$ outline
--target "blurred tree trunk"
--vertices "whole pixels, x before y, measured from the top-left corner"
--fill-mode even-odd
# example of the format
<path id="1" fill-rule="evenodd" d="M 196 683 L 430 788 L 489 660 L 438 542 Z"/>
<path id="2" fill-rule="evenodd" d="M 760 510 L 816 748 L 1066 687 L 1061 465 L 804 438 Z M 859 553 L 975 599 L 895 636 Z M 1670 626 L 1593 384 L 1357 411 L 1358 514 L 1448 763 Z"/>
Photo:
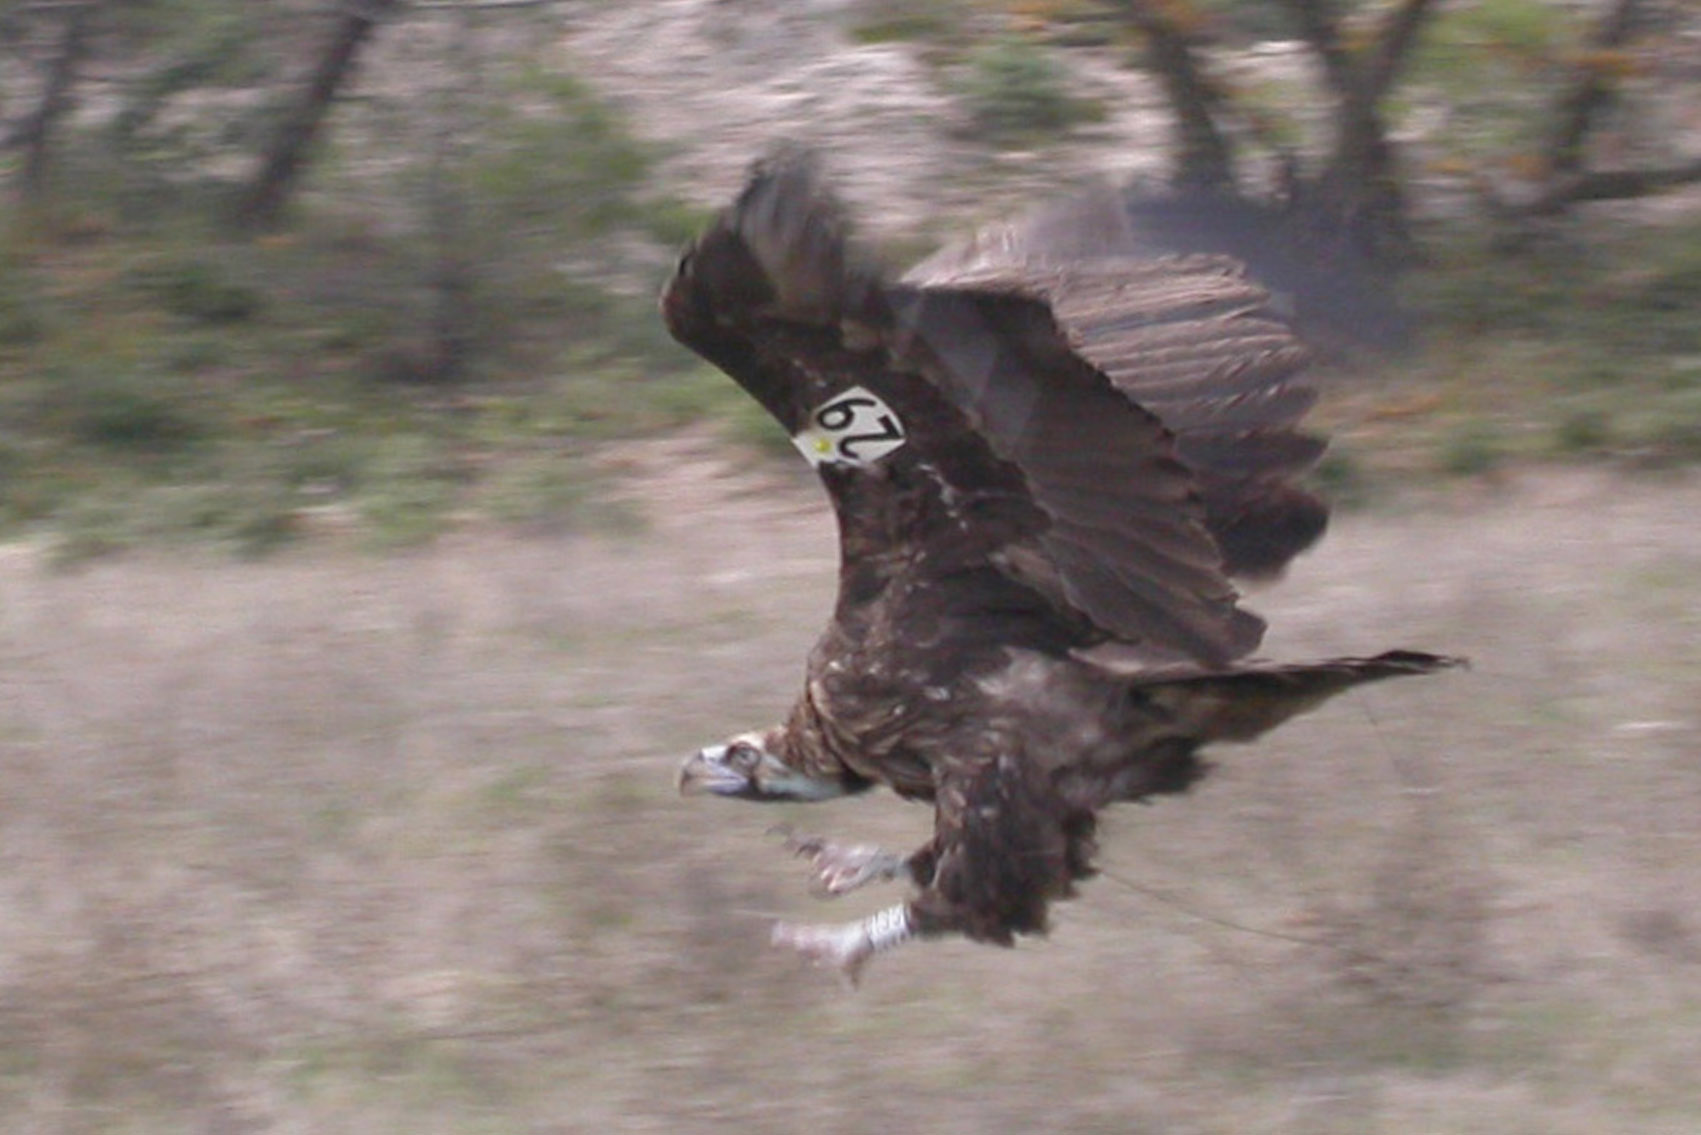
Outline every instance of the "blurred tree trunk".
<path id="1" fill-rule="evenodd" d="M 1433 0 L 1400 0 L 1391 8 L 1367 45 L 1353 52 L 1344 49 L 1338 16 L 1329 0 L 1285 0 L 1293 10 L 1313 52 L 1319 57 L 1335 97 L 1336 135 L 1331 154 L 1310 188 L 1316 199 L 1308 203 L 1315 216 L 1376 261 L 1395 264 L 1409 257 L 1412 247 L 1405 196 L 1396 153 L 1388 138 L 1380 107 L 1393 86 L 1434 6 Z"/>
<path id="2" fill-rule="evenodd" d="M 1496 212 L 1504 218 L 1538 218 L 1558 215 L 1581 203 L 1649 196 L 1680 185 L 1701 182 L 1701 159 L 1673 166 L 1607 170 L 1587 169 L 1587 142 L 1603 111 L 1617 100 L 1621 81 L 1630 66 L 1626 48 L 1638 26 L 1643 0 L 1615 0 L 1596 24 L 1575 64 L 1573 78 L 1553 104 L 1551 125 L 1542 158 L 1543 184 L 1534 197 L 1514 206 L 1497 194 L 1489 199 Z"/>
<path id="3" fill-rule="evenodd" d="M 24 150 L 18 183 L 18 197 L 27 206 L 38 206 L 47 194 L 56 125 L 72 105 L 79 67 L 87 55 L 92 27 L 100 5 L 99 0 L 88 0 L 68 8 L 59 45 L 54 55 L 37 105 L 18 126 L 8 142 Z"/>
<path id="4" fill-rule="evenodd" d="M 1614 100 L 1617 86 L 1607 62 L 1611 54 L 1621 49 L 1629 37 L 1635 22 L 1639 0 L 1617 0 L 1596 26 L 1578 63 L 1575 79 L 1561 95 L 1555 105 L 1550 137 L 1546 149 L 1546 166 L 1550 176 L 1563 177 L 1578 173 L 1583 168 L 1586 138 L 1599 113 Z"/>
<path id="5" fill-rule="evenodd" d="M 1176 180 L 1188 186 L 1232 191 L 1236 180 L 1231 149 L 1216 123 L 1222 96 L 1197 63 L 1195 44 L 1176 6 L 1163 0 L 1117 0 L 1116 6 L 1146 38 L 1149 64 L 1162 82 L 1177 119 L 1179 168 Z"/>
<path id="6" fill-rule="evenodd" d="M 459 178 L 468 161 L 472 136 L 471 107 L 476 103 L 481 74 L 475 13 L 467 6 L 458 8 L 456 24 L 446 37 L 443 52 L 443 72 L 431 142 L 431 158 L 427 182 L 427 228 L 433 244 L 433 262 L 430 268 L 431 316 L 431 357 L 426 376 L 430 381 L 448 383 L 463 380 L 475 348 L 477 286 L 473 227 L 465 188 Z"/>
<path id="7" fill-rule="evenodd" d="M 380 21 L 397 8 L 397 0 L 344 0 L 338 19 L 315 68 L 292 108 L 288 109 L 263 156 L 257 174 L 243 190 L 236 205 L 234 219 L 239 226 L 253 230 L 273 225 L 295 189 L 312 145 L 341 88 L 353 72 L 360 53 Z"/>
<path id="8" fill-rule="evenodd" d="M 1250 110 L 1237 107 L 1210 79 L 1199 58 L 1200 42 L 1190 29 L 1206 24 L 1201 9 L 1189 0 L 1115 0 L 1114 7 L 1147 38 L 1150 60 L 1177 115 L 1181 157 L 1177 182 L 1238 193 L 1234 154 L 1220 121 L 1229 113 L 1238 113 L 1252 134 L 1274 150 L 1284 166 L 1287 206 L 1295 224 L 1308 230 L 1324 256 L 1331 242 L 1390 265 L 1405 259 L 1411 249 L 1404 196 L 1396 159 L 1380 110 L 1434 5 L 1434 0 L 1396 0 L 1363 47 L 1349 48 L 1335 0 L 1281 0 L 1309 47 L 1319 59 L 1333 105 L 1335 132 L 1329 155 L 1318 170 L 1308 174 Z"/>

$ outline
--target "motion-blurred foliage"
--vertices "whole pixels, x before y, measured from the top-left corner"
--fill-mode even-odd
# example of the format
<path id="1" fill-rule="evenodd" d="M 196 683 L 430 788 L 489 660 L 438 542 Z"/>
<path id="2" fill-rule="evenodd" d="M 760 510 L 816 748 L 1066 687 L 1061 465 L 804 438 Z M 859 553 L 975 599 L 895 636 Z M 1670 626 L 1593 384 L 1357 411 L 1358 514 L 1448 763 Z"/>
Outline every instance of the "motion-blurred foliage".
<path id="1" fill-rule="evenodd" d="M 8 194 L 0 212 L 0 534 L 75 531 L 71 554 L 185 534 L 258 550 L 314 526 L 352 524 L 387 544 L 425 537 L 467 513 L 552 525 L 606 516 L 587 459 L 610 440 L 708 418 L 784 451 L 783 439 L 733 388 L 674 348 L 653 313 L 654 289 L 705 212 L 660 190 L 659 154 L 597 90 L 595 63 L 563 64 L 548 12 L 476 16 L 460 10 L 417 12 L 376 39 L 384 55 L 344 94 L 282 227 L 258 237 L 233 235 L 224 218 L 335 13 L 304 21 L 299 6 L 153 0 L 110 7 L 94 48 L 100 67 L 54 135 L 49 194 L 26 209 Z M 1701 298 L 1701 228 L 1673 221 L 1656 230 L 1584 217 L 1539 227 L 1518 242 L 1459 202 L 1472 178 L 1528 175 L 1541 124 L 1589 32 L 1588 14 L 1538 0 L 1485 0 L 1443 8 L 1430 22 L 1387 109 L 1392 120 L 1419 124 L 1405 150 L 1408 176 L 1451 184 L 1454 204 L 1419 235 L 1428 257 L 1404 289 L 1430 328 L 1427 352 L 1397 364 L 1357 364 L 1319 411 L 1337 438 L 1326 474 L 1359 501 L 1416 470 L 1474 475 L 1520 459 L 1613 459 L 1653 465 L 1701 460 L 1701 343 L 1692 314 Z M 845 43 L 895 43 L 917 51 L 973 128 L 955 144 L 1043 152 L 1111 109 L 1070 67 L 1070 51 L 1099 50 L 1139 67 L 1141 41 L 1120 5 L 1100 0 L 877 0 L 845 15 Z M 1242 0 L 1179 0 L 1161 7 L 1217 55 L 1296 33 L 1282 7 Z M 1278 68 L 1231 83 L 1268 143 L 1304 149 L 1321 138 L 1306 90 Z M 47 73 L 58 9 L 46 5 L 0 12 L 18 75 Z M 1670 107 L 1639 120 L 1609 119 L 1613 145 L 1635 147 L 1661 131 Z M 1358 36 L 1382 9 L 1368 3 L 1339 6 Z M 33 97 L 27 86 L 6 92 L 13 120 Z M 0 153 L 0 178 L 16 181 L 17 148 Z M 1627 55 L 1601 61 L 1644 83 Z"/>
<path id="2" fill-rule="evenodd" d="M 653 152 L 580 79 L 539 67 L 534 49 L 494 60 L 440 50 L 435 90 L 373 90 L 349 99 L 286 228 L 252 239 L 231 234 L 222 206 L 271 113 L 250 41 L 265 20 L 194 0 L 163 0 L 131 15 L 120 41 L 165 61 L 139 71 L 114 112 L 66 132 L 56 150 L 54 195 L 31 209 L 6 201 L 0 275 L 0 533 L 54 532 L 71 558 L 162 538 L 209 538 L 258 551 L 307 527 L 349 521 L 383 545 L 426 539 L 467 507 L 551 525 L 613 515 L 593 502 L 586 445 L 598 438 L 677 426 L 724 392 L 664 336 L 651 299 L 676 243 L 699 224 L 700 214 L 652 189 Z M 458 370 L 451 384 L 438 381 L 449 326 Z M 560 469 L 539 478 L 540 452 Z"/>
<path id="3" fill-rule="evenodd" d="M 971 50 L 956 86 L 979 132 L 997 144 L 1029 144 L 1063 132 L 1076 124 L 1102 120 L 1106 110 L 1100 102 L 1071 93 L 1064 64 L 1047 48 L 1028 39 L 1007 36 Z"/>

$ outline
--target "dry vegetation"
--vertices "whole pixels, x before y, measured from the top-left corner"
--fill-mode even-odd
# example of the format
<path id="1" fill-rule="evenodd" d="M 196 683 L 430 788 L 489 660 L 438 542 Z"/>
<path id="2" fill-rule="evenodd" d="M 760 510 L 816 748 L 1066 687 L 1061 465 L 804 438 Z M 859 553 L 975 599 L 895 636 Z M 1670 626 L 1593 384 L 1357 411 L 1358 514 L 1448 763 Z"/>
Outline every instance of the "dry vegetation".
<path id="1" fill-rule="evenodd" d="M 22 546 L 0 559 L 0 768 L 0 1113 L 16 1133 L 677 1131 L 1674 1132 L 1701 1121 L 1701 834 L 1701 717 L 1701 485 L 1550 473 L 1348 516 L 1282 588 L 1259 597 L 1281 658 L 1409 645 L 1471 653 L 1473 673 L 1370 690 L 1223 762 L 1196 796 L 1112 816 L 1102 878 L 1061 912 L 1053 937 L 1009 953 L 954 944 L 921 946 L 880 963 L 857 995 L 762 945 L 769 917 L 812 913 L 803 871 L 762 834 L 772 822 L 901 844 L 920 837 L 929 816 L 890 798 L 772 811 L 674 798 L 671 771 L 689 747 L 782 708 L 831 587 L 831 532 L 810 488 L 731 474 L 699 440 L 637 446 L 642 534 L 535 538 L 466 531 L 414 555 L 377 559 L 318 542 L 257 565 L 154 553 L 52 574 Z"/>
<path id="2" fill-rule="evenodd" d="M 1479 232 L 1439 232 L 1411 297 L 1430 321 L 1429 351 L 1386 375 L 1334 374 L 1318 419 L 1337 439 L 1321 478 L 1352 510 L 1284 586 L 1253 601 L 1274 623 L 1268 654 L 1294 659 L 1403 645 L 1473 655 L 1474 672 L 1369 690 L 1222 762 L 1195 796 L 1109 817 L 1102 878 L 1058 914 L 1054 936 L 1010 952 L 940 943 L 882 959 L 857 995 L 764 945 L 773 917 L 828 916 L 766 829 L 776 823 L 907 847 L 931 818 L 888 797 L 773 811 L 675 798 L 672 772 L 687 751 L 786 707 L 833 587 L 831 524 L 801 467 L 771 465 L 700 423 L 778 437 L 731 385 L 662 343 L 649 296 L 701 206 L 724 199 L 753 151 L 801 122 L 837 156 L 847 193 L 901 252 L 1109 162 L 1118 178 L 1162 168 L 1168 117 L 1151 81 L 1088 44 L 1062 74 L 1037 65 L 1064 42 L 1012 52 L 986 14 L 1098 5 L 649 0 L 574 6 L 566 31 L 492 21 L 464 60 L 431 35 L 387 35 L 292 230 L 262 242 L 207 237 L 197 136 L 144 100 L 146 135 L 75 134 L 53 226 L 0 227 L 0 730 L 0 1131 L 23 1135 L 603 1131 L 1286 1132 L 1661 1133 L 1701 1129 L 1701 480 L 1701 236 L 1689 197 L 1662 211 L 1604 212 L 1511 254 Z M 1490 156 L 1521 133 L 1529 99 L 1499 73 L 1543 56 L 1559 4 L 1458 4 L 1419 64 L 1413 106 L 1464 91 L 1460 138 Z M 418 257 L 435 160 L 457 158 L 478 277 L 475 366 L 457 387 L 424 379 L 430 265 Z M 221 4 L 154 5 L 161 57 L 228 59 L 214 88 L 236 99 L 286 56 Z M 1677 96 L 1618 128 L 1627 144 L 1690 137 L 1694 107 Z M 1285 107 L 1284 56 L 1261 53 L 1245 81 Z M 1043 111 L 1074 125 L 1062 138 L 981 135 Z M 486 77 L 456 93 L 451 63 Z M 208 128 L 235 121 L 214 98 Z"/>

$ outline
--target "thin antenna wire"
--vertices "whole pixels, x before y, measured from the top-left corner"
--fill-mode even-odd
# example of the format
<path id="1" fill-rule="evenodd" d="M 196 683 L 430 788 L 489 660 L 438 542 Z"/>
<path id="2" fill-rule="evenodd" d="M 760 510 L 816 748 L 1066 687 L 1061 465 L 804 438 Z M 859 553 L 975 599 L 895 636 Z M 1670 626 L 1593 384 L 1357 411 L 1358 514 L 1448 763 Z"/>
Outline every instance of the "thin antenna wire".
<path id="1" fill-rule="evenodd" d="M 1100 869 L 1100 875 L 1134 892 L 1198 920 L 1232 930 L 1300 945 L 1338 950 L 1342 947 L 1326 940 L 1259 927 L 1207 911 L 1156 888 L 1139 883 L 1111 871 Z"/>
<path id="2" fill-rule="evenodd" d="M 1401 750 L 1389 745 L 1380 720 L 1375 711 L 1372 696 L 1358 699 L 1358 708 L 1370 726 L 1375 737 L 1377 746 L 1399 783 L 1401 792 L 1409 796 L 1426 796 L 1438 793 L 1441 789 L 1433 777 L 1425 776 L 1415 761 Z"/>

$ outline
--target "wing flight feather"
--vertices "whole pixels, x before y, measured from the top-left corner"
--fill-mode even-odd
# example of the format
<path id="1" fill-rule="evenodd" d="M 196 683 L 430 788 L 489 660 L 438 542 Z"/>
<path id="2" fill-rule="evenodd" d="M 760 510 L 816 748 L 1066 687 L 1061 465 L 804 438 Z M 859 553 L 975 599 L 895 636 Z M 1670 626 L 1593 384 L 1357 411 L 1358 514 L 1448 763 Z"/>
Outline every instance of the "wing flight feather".
<path id="1" fill-rule="evenodd" d="M 795 435 L 824 400 L 861 385 L 892 405 L 911 430 L 905 445 L 869 469 L 822 468 L 839 514 L 847 588 L 870 594 L 869 557 L 888 557 L 899 546 L 955 541 L 937 557 L 960 571 L 965 555 L 999 565 L 1106 636 L 1160 659 L 1221 663 L 1254 649 L 1263 622 L 1238 607 L 1229 574 L 1275 571 L 1322 530 L 1323 507 L 1287 480 L 1315 459 L 1321 444 L 1293 429 L 1315 396 L 1294 378 L 1305 352 L 1263 309 L 1263 295 L 1221 257 L 1178 257 L 1155 261 L 1101 255 L 1119 240 L 1115 215 L 1094 198 L 1042 211 L 1027 224 L 990 230 L 889 283 L 862 265 L 847 238 L 848 225 L 810 158 L 788 150 L 759 167 L 741 196 L 690 249 L 663 297 L 663 313 L 676 337 L 729 372 Z"/>
<path id="2" fill-rule="evenodd" d="M 1203 497 L 1205 525 L 1219 546 L 1226 575 L 1255 577 L 1273 575 L 1322 535 L 1328 516 L 1323 503 L 1293 483 L 1323 452 L 1324 442 L 1294 428 L 1315 401 L 1315 391 L 1299 377 L 1309 357 L 1304 347 L 1269 309 L 1268 297 L 1230 258 L 1207 255 L 1137 257 L 1123 202 L 1101 187 L 1039 208 L 1024 221 L 992 227 L 928 259 L 907 274 L 905 281 L 930 288 L 971 286 L 997 295 L 1028 294 L 1042 298 L 1072 349 L 1104 374 L 1118 390 L 1158 418 L 1174 436 L 1174 455 L 1193 472 Z"/>

